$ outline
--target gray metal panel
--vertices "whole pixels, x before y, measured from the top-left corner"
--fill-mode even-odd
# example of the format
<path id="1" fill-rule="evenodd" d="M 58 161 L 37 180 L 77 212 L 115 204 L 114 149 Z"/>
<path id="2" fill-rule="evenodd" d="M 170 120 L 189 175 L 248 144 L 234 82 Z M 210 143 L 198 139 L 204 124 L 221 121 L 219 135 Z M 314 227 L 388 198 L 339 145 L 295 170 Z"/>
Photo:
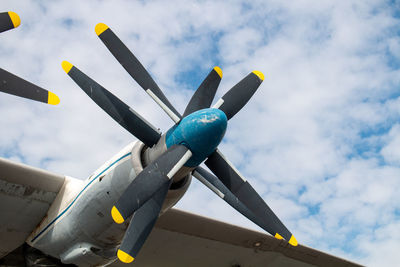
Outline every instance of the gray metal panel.
<path id="1" fill-rule="evenodd" d="M 137 258 L 131 265 L 136 267 L 145 266 L 239 266 L 301 266 L 327 266 L 361 266 L 359 265 L 301 245 L 295 247 L 289 246 L 287 242 L 275 239 L 269 235 L 228 224 L 178 210 L 172 209 L 167 212 L 160 218 Z M 110 266 L 126 266 L 128 265 L 116 262 Z"/>
<path id="2" fill-rule="evenodd" d="M 64 177 L 43 170 L 0 158 L 0 259 L 24 243 L 27 237 L 43 218 L 64 182 Z"/>
<path id="3" fill-rule="evenodd" d="M 57 193 L 61 187 L 64 181 L 65 177 L 61 175 L 52 173 L 48 171 L 26 165 L 25 164 L 17 163 L 11 161 L 0 157 L 0 180 L 23 185 L 29 186 L 49 192 L 53 192 Z"/>

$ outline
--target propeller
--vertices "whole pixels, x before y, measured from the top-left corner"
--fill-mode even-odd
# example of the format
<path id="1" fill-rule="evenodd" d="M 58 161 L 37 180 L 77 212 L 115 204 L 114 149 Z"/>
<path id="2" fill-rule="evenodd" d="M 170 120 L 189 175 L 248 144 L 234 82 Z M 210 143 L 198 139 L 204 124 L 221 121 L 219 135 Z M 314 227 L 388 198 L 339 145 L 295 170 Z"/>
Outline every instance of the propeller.
<path id="1" fill-rule="evenodd" d="M 129 263 L 133 261 L 142 246 L 150 233 L 157 219 L 169 188 L 172 182 L 172 178 L 177 172 L 187 161 L 193 153 L 184 146 L 178 145 L 172 147 L 145 168 L 133 181 L 127 188 L 113 207 L 111 213 L 113 220 L 117 223 L 122 223 L 134 213 L 117 254 L 118 258 L 125 263 Z"/>
<path id="2" fill-rule="evenodd" d="M 228 120 L 232 118 L 237 112 L 239 112 L 250 99 L 261 84 L 264 79 L 264 75 L 259 71 L 254 71 L 249 74 L 233 87 L 221 98 L 218 101 L 212 108 L 218 108 L 222 110 L 227 116 Z"/>
<path id="3" fill-rule="evenodd" d="M 279 239 L 283 239 L 288 240 L 291 245 L 297 246 L 297 241 L 295 238 L 286 227 L 247 181 L 232 164 L 224 156 L 218 149 L 212 154 L 211 154 L 205 162 L 206 165 L 235 196 L 263 223 L 261 227 L 274 236 Z"/>
<path id="4" fill-rule="evenodd" d="M 6 93 L 18 96 L 37 101 L 53 105 L 57 105 L 60 101 L 59 97 L 55 94 L 25 80 L 1 68 L 0 69 L 0 91 Z"/>
<path id="5" fill-rule="evenodd" d="M 253 212 L 248 209 L 217 177 L 210 173 L 202 167 L 198 166 L 193 172 L 192 175 L 195 177 L 212 191 L 218 196 L 243 215 L 265 230 L 266 228 L 261 220 L 253 214 Z"/>
<path id="6" fill-rule="evenodd" d="M 190 114 L 198 110 L 210 107 L 216 93 L 219 84 L 222 78 L 222 70 L 217 66 L 212 70 L 201 84 L 192 97 L 187 106 L 184 112 L 183 117 L 185 117 Z"/>
<path id="7" fill-rule="evenodd" d="M 286 239 L 292 246 L 297 246 L 298 243 L 296 239 L 270 208 L 247 181 L 227 159 L 217 149 L 214 153 L 210 154 L 205 162 L 206 166 L 217 176 L 220 182 L 216 181 L 211 174 L 198 167 L 194 173 L 195 177 L 204 183 L 213 191 L 229 204 L 249 219 L 278 239 Z M 264 80 L 264 75 L 259 71 L 253 71 L 231 88 L 213 107 L 222 110 L 225 114 L 228 120 L 241 110 L 254 94 Z M 200 98 L 206 91 L 201 85 L 194 94 L 190 103 L 196 103 L 196 98 Z M 222 182 L 223 186 L 219 183 Z"/>
<path id="8" fill-rule="evenodd" d="M 8 12 L 4 12 L 0 13 L 0 32 L 2 32 L 15 28 L 19 26 L 21 22 L 20 17 L 14 12 L 10 11 Z"/>
<path id="9" fill-rule="evenodd" d="M 149 90 L 161 100 L 177 117 L 181 117 L 179 113 L 168 100 L 148 72 L 139 61 L 125 45 L 114 33 L 106 24 L 102 23 L 98 23 L 95 28 L 95 32 L 112 54 L 131 76 L 145 91 Z"/>
<path id="10" fill-rule="evenodd" d="M 170 148 L 150 164 L 144 168 L 127 188 L 113 207 L 111 213 L 113 218 L 116 223 L 122 223 L 153 196 L 161 187 L 170 182 L 171 179 L 176 173 L 187 161 L 192 155 L 191 151 L 181 144 Z"/>
<path id="11" fill-rule="evenodd" d="M 208 75 L 195 92 L 188 104 L 182 117 L 165 96 L 144 67 L 107 25 L 100 23 L 95 26 L 95 32 L 114 56 L 143 89 L 152 97 L 173 120 L 175 124 L 163 136 L 148 122 L 119 99 L 67 61 L 63 61 L 62 66 L 65 71 L 85 92 L 98 105 L 123 127 L 140 140 L 147 146 L 146 150 L 155 152 L 154 160 L 148 160 L 147 165 L 126 188 L 111 210 L 111 216 L 116 223 L 122 223 L 130 218 L 130 223 L 117 254 L 118 258 L 123 262 L 128 263 L 133 261 L 151 231 L 157 219 L 169 188 L 175 175 L 180 171 L 179 175 L 189 174 L 193 170 L 192 174 L 216 194 L 239 212 L 278 239 L 286 239 L 293 247 L 299 243 L 249 183 L 225 157 L 217 148 L 225 133 L 228 121 L 243 108 L 254 94 L 264 80 L 264 75 L 258 71 L 253 71 L 235 85 L 211 108 L 210 107 L 222 77 L 222 70 L 216 66 Z M 211 170 L 213 174 L 198 166 L 204 159 L 207 167 Z"/>
<path id="12" fill-rule="evenodd" d="M 54 105 L 59 104 L 60 100 L 58 96 L 53 93 L 31 83 L 1 68 L 0 69 L 0 91 L 6 93 L 49 104 Z M 15 28 L 19 26 L 21 22 L 20 17 L 15 12 L 9 11 L 11 12 L 4 12 L 0 13 L 0 32 L 2 32 Z"/>
<path id="13" fill-rule="evenodd" d="M 131 220 L 123 238 L 120 248 L 118 249 L 117 256 L 119 260 L 125 263 L 131 263 L 136 257 L 151 231 L 155 224 L 166 196 L 172 180 L 162 185 L 159 190 L 155 193 L 153 197 L 149 200 L 141 207 L 136 211 Z"/>
<path id="14" fill-rule="evenodd" d="M 91 99 L 123 127 L 149 147 L 153 146 L 159 140 L 161 136 L 154 126 L 153 126 L 127 105 L 92 79 L 86 75 L 77 68 L 67 61 L 62 61 L 62 67 L 64 70 Z"/>

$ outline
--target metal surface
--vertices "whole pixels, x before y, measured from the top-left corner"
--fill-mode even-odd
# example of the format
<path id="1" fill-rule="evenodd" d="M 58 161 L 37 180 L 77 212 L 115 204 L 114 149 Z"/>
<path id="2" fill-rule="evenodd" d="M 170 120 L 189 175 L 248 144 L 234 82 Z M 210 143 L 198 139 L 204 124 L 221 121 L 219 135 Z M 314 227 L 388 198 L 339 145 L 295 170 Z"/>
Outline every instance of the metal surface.
<path id="1" fill-rule="evenodd" d="M 208 75 L 195 92 L 191 99 L 187 105 L 183 115 L 185 117 L 190 114 L 198 110 L 210 107 L 213 100 L 222 77 L 222 72 L 219 67 L 215 67 Z"/>
<path id="2" fill-rule="evenodd" d="M 154 126 L 142 117 L 117 97 L 81 71 L 76 67 L 65 61 L 64 61 L 62 65 L 64 69 L 67 73 L 82 90 L 100 107 L 111 117 L 124 128 L 137 138 L 150 147 L 157 143 L 161 136 L 161 135 Z"/>
<path id="3" fill-rule="evenodd" d="M 284 241 L 278 240 L 268 235 L 196 215 L 175 209 L 171 209 L 160 217 L 156 225 L 134 263 L 128 265 L 116 262 L 109 266 L 116 266 L 156 267 L 205 266 L 251 266 L 255 267 L 276 266 L 288 267 L 293 266 L 307 267 L 311 266 L 338 267 L 350 267 L 359 265 L 301 245 L 295 247 L 291 246 Z"/>
<path id="4" fill-rule="evenodd" d="M 113 55 L 118 61 L 138 84 L 145 90 L 150 89 L 168 108 L 170 110 L 179 118 L 181 117 L 178 111 L 174 107 L 168 100 L 145 68 L 133 54 L 108 26 L 102 23 L 96 24 L 96 32 L 98 36 Z"/>
<path id="5" fill-rule="evenodd" d="M 44 237 L 33 245 L 55 258 L 66 252 L 75 259 L 81 266 L 105 263 L 112 258 L 126 228 L 127 224 L 120 226 L 112 223 L 110 216 L 106 216 L 112 205 L 124 191 L 124 186 L 136 176 L 132 165 L 140 165 L 140 158 L 135 161 L 128 157 L 124 157 L 124 161 L 119 161 L 122 155 L 130 155 L 130 150 L 134 156 L 139 156 L 144 145 L 139 142 L 129 145 L 92 175 L 86 182 L 89 186 L 83 188 L 84 194 L 76 196 L 77 187 L 81 188 L 81 184 L 75 185 L 75 180 L 0 158 L 0 258 L 24 243 L 28 234 L 33 231 L 32 236 L 42 231 L 56 217 L 64 215 L 65 219 L 59 221 L 54 228 L 49 228 Z M 301 245 L 294 247 L 282 240 L 278 240 L 269 235 L 173 209 L 164 213 L 159 219 L 156 225 L 133 264 L 135 266 L 278 266 L 361 266 L 356 264 Z M 91 253 L 87 258 L 79 248 L 87 241 Z M 110 266 L 130 266 L 116 261 Z M 170 190 L 169 194 L 173 193 L 179 199 L 182 193 L 176 194 L 175 190 Z M 34 229 L 41 219 L 41 227 Z M 184 186 L 179 191 L 188 189 Z M 43 216 L 48 212 L 49 218 Z M 106 176 L 101 175 L 107 170 Z M 73 207 L 66 212 L 67 207 Z M 60 194 L 55 198 L 60 189 Z M 47 211 L 52 202 L 52 207 Z"/>
<path id="6" fill-rule="evenodd" d="M 171 148 L 163 154 L 157 159 L 146 167 L 143 171 L 139 173 L 131 183 L 130 182 L 114 206 L 122 220 L 120 221 L 113 216 L 114 220 L 119 223 L 121 223 L 132 215 L 137 210 L 142 206 L 158 191 L 166 184 L 170 184 L 170 181 L 173 176 L 185 163 L 191 155 L 191 153 L 184 145 L 178 145 Z"/>
<path id="7" fill-rule="evenodd" d="M 1 68 L 0 69 L 0 91 L 5 93 L 14 95 L 41 102 L 56 105 L 60 102 L 60 99 L 53 93 L 23 79 Z"/>
<path id="8" fill-rule="evenodd" d="M 254 214 L 258 222 L 262 222 L 260 226 L 272 235 L 276 236 L 278 238 L 283 238 L 296 247 L 297 241 L 292 234 L 250 184 L 230 162 L 226 158 L 218 149 L 205 161 L 205 164 L 236 197 Z"/>
<path id="9" fill-rule="evenodd" d="M 223 102 L 218 101 L 220 106 L 218 108 L 222 110 L 226 115 L 229 120 L 238 112 L 243 108 L 253 95 L 261 84 L 263 80 L 263 76 L 259 75 L 257 71 L 253 71 L 253 72 L 249 74 L 228 91 L 222 98 Z"/>
<path id="10" fill-rule="evenodd" d="M 61 175 L 23 164 L 14 162 L 0 157 L 0 180 L 18 184 L 21 184 L 51 192 L 58 192 L 64 181 L 65 177 Z"/>
<path id="11" fill-rule="evenodd" d="M 0 242 L 0 259 L 24 243 L 27 237 L 43 218 L 64 182 L 65 178 L 62 176 L 22 164 L 12 162 L 8 160 L 0 158 Z"/>
<path id="12" fill-rule="evenodd" d="M 195 112 L 183 118 L 178 125 L 176 125 L 167 131 L 165 140 L 167 148 L 169 148 L 174 145 L 182 144 L 186 146 L 193 154 L 192 158 L 184 165 L 188 167 L 196 167 L 210 155 L 214 151 L 221 141 L 225 133 L 227 125 L 227 119 L 224 113 L 218 109 L 207 108 Z"/>
<path id="13" fill-rule="evenodd" d="M 40 226 L 32 232 L 26 243 L 53 257 L 63 259 L 69 263 L 76 264 L 80 266 L 93 266 L 107 263 L 109 251 L 115 251 L 115 248 L 121 240 L 127 225 L 114 225 L 109 214 L 112 206 L 125 189 L 124 185 L 134 179 L 135 174 L 132 168 L 131 153 L 133 144 L 129 144 L 96 171 L 85 181 L 77 189 L 76 187 L 66 188 L 63 194 L 71 196 L 73 198 L 61 199 L 55 200 L 49 211 L 49 217 L 41 222 Z M 80 250 L 79 248 L 85 246 L 90 248 L 90 250 Z M 116 254 L 112 252 L 112 257 Z"/>
<path id="14" fill-rule="evenodd" d="M 81 266 L 96 266 L 115 260 L 116 253 L 130 220 L 122 224 L 114 223 L 110 213 L 111 209 L 130 183 L 135 179 L 137 174 L 135 169 L 142 169 L 140 156 L 141 150 L 144 146 L 140 141 L 128 145 L 97 170 L 86 180 L 75 186 L 75 180 L 67 179 L 58 196 L 54 201 L 49 210 L 48 215 L 32 233 L 27 240 L 28 244 L 55 258 L 60 258 L 64 262 L 71 263 Z M 186 190 L 191 179 L 186 179 L 180 187 L 169 190 L 166 201 L 163 206 L 162 212 L 178 201 Z"/>

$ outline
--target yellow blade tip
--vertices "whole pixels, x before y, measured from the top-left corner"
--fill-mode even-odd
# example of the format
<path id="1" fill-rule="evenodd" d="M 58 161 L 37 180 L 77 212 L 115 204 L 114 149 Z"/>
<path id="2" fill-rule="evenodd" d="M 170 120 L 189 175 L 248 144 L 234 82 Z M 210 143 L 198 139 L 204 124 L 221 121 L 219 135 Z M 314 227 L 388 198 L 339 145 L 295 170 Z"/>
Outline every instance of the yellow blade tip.
<path id="1" fill-rule="evenodd" d="M 113 219 L 116 223 L 120 224 L 124 222 L 124 219 L 118 210 L 114 205 L 111 211 L 111 214 Z"/>
<path id="2" fill-rule="evenodd" d="M 125 252 L 119 249 L 117 253 L 118 258 L 121 262 L 126 263 L 131 263 L 134 259 L 134 258 Z"/>
<path id="3" fill-rule="evenodd" d="M 292 235 L 289 241 L 289 245 L 290 244 L 293 246 L 297 246 L 298 244 L 298 243 L 295 237 Z"/>
<path id="4" fill-rule="evenodd" d="M 275 239 L 276 237 L 277 239 L 282 240 L 283 238 L 280 234 L 276 233 L 275 235 Z"/>
<path id="5" fill-rule="evenodd" d="M 95 27 L 95 31 L 98 36 L 103 33 L 103 32 L 109 28 L 106 24 L 102 23 L 98 23 Z"/>
<path id="6" fill-rule="evenodd" d="M 255 70 L 252 72 L 259 77 L 258 78 L 262 80 L 263 82 L 264 78 L 264 74 L 262 72 Z"/>
<path id="7" fill-rule="evenodd" d="M 48 94 L 48 104 L 55 105 L 59 104 L 60 102 L 60 101 L 59 97 L 55 94 L 49 91 Z"/>
<path id="8" fill-rule="evenodd" d="M 71 70 L 73 66 L 70 62 L 66 61 L 62 61 L 61 65 L 65 72 L 68 74 L 70 70 Z"/>
<path id="9" fill-rule="evenodd" d="M 14 28 L 18 27 L 21 23 L 21 21 L 19 15 L 14 12 L 10 11 L 9 10 L 8 14 L 13 24 Z"/>
<path id="10" fill-rule="evenodd" d="M 223 75 L 221 68 L 217 66 L 215 66 L 214 69 L 220 77 L 221 79 Z"/>

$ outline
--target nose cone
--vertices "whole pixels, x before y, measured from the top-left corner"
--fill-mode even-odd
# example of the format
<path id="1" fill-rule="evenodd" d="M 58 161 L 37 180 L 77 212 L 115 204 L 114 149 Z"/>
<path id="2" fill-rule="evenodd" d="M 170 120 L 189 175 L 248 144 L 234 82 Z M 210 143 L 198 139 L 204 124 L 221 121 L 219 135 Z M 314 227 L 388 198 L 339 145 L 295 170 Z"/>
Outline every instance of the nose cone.
<path id="1" fill-rule="evenodd" d="M 198 165 L 215 150 L 221 141 L 225 133 L 227 125 L 227 118 L 224 112 L 218 109 L 206 109 L 200 110 L 189 115 L 182 119 L 180 123 L 169 130 L 166 135 L 166 144 L 169 149 L 172 145 L 181 144 L 186 146 L 191 150 L 193 155 L 189 161 L 184 165 L 190 167 L 194 167 Z"/>

